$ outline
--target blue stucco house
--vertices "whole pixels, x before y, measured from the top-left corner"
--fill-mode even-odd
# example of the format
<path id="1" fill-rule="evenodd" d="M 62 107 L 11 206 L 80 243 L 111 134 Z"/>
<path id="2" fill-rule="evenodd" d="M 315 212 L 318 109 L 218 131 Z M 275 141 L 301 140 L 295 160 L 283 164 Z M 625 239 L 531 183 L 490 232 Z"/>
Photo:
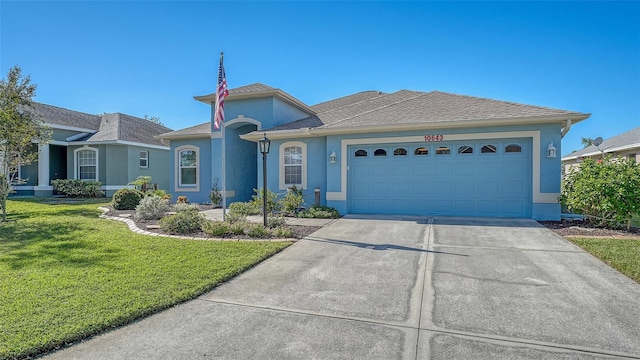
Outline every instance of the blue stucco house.
<path id="1" fill-rule="evenodd" d="M 50 180 L 65 179 L 98 180 L 102 183 L 102 189 L 107 196 L 112 196 L 119 188 L 130 187 L 128 183 L 140 176 L 151 176 L 152 182 L 162 189 L 169 189 L 169 146 L 154 136 L 171 131 L 171 129 L 144 119 L 120 113 L 90 114 L 46 104 L 34 102 L 32 108 L 27 109 L 51 129 L 51 140 L 45 144 L 34 144 L 34 151 L 38 150 L 38 159 L 34 163 L 20 167 L 18 175 L 25 183 L 14 186 L 15 195 L 25 196 L 49 197 L 55 194 Z"/>
<path id="2" fill-rule="evenodd" d="M 294 185 L 303 190 L 307 204 L 314 204 L 314 191 L 319 188 L 321 204 L 335 207 L 343 214 L 399 214 L 530 218 L 540 220 L 558 220 L 560 216 L 559 196 L 561 177 L 561 139 L 573 124 L 588 118 L 590 114 L 434 91 L 424 92 L 403 90 L 391 93 L 366 91 L 310 106 L 279 89 L 258 83 L 229 90 L 225 103 L 226 174 L 228 203 L 248 200 L 262 181 L 262 162 L 257 143 L 265 134 L 272 142 L 267 164 L 269 190 L 279 193 Z M 221 177 L 221 131 L 214 131 L 211 122 L 167 133 L 157 137 L 170 143 L 170 191 L 175 197 L 183 195 L 195 202 L 206 202 L 213 182 Z M 214 108 L 215 93 L 194 98 Z"/>

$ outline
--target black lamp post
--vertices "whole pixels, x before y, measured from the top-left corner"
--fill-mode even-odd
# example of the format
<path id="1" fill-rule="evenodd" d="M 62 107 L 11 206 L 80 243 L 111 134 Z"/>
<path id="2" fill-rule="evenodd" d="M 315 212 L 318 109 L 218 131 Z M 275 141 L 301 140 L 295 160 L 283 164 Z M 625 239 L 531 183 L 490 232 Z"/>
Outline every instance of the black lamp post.
<path id="1" fill-rule="evenodd" d="M 267 138 L 265 132 L 263 139 L 259 140 L 259 149 L 262 154 L 263 158 L 263 209 L 264 223 L 264 227 L 267 227 L 267 154 L 269 153 L 270 145 L 271 141 Z"/>

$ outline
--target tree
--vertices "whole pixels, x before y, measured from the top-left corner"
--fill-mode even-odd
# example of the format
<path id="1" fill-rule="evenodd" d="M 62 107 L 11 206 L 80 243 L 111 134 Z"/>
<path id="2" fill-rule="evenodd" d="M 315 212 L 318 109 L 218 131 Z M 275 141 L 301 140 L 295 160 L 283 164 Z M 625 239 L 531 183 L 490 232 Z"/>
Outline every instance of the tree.
<path id="1" fill-rule="evenodd" d="M 165 125 L 160 121 L 159 117 L 144 115 L 144 119 L 153 123 L 160 125 Z"/>
<path id="2" fill-rule="evenodd" d="M 24 181 L 20 176 L 19 170 L 21 166 L 27 165 L 37 159 L 38 153 L 34 149 L 34 143 L 42 144 L 47 143 L 50 137 L 50 131 L 35 114 L 32 100 L 35 95 L 36 85 L 31 83 L 30 76 L 22 77 L 21 68 L 16 65 L 9 70 L 6 79 L 0 80 L 0 174 L 2 174 L 0 181 L 0 203 L 2 214 L 2 221 L 6 221 L 6 199 L 14 185 Z"/>
<path id="3" fill-rule="evenodd" d="M 590 138 L 583 138 L 585 137 L 581 138 L 581 141 L 584 148 L 588 147 L 594 143 L 594 139 Z"/>

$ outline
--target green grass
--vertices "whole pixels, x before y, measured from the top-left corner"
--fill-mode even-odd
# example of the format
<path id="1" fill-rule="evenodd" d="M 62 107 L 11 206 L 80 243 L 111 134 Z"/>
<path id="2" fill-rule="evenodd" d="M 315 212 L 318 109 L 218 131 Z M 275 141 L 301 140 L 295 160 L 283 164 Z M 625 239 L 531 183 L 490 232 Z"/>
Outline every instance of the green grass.
<path id="1" fill-rule="evenodd" d="M 97 200 L 73 204 L 47 204 L 32 200 L 8 201 L 8 222 L 0 224 L 0 359 L 28 356 L 48 351 L 63 344 L 78 340 L 107 329 L 124 324 L 197 296 L 238 274 L 289 245 L 281 242 L 224 242 L 184 240 L 139 235 L 131 232 L 124 223 L 98 218 Z"/>
<path id="2" fill-rule="evenodd" d="M 639 283 L 640 283 L 640 240 L 626 239 L 583 238 L 570 238 L 569 240 L 573 242 L 588 252 L 595 256 L 615 269 Z"/>

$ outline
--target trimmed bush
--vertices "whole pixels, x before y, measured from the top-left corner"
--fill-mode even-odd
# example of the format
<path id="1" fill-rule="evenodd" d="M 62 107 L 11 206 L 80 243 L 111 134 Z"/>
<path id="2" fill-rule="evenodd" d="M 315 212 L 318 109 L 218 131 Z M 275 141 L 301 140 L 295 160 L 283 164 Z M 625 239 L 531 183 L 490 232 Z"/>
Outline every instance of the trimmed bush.
<path id="1" fill-rule="evenodd" d="M 229 214 L 232 214 L 240 216 L 244 216 L 255 215 L 260 214 L 261 208 L 256 206 L 254 202 L 234 202 L 229 205 Z"/>
<path id="2" fill-rule="evenodd" d="M 134 189 L 123 188 L 115 192 L 112 203 L 114 208 L 118 210 L 134 210 L 138 206 L 144 195 L 140 190 Z"/>
<path id="3" fill-rule="evenodd" d="M 159 222 L 161 229 L 166 232 L 172 234 L 189 234 L 201 231 L 202 226 L 206 220 L 205 216 L 203 214 L 193 211 L 184 211 L 167 217 L 163 217 Z"/>
<path id="4" fill-rule="evenodd" d="M 219 237 L 223 237 L 230 233 L 230 227 L 228 223 L 221 221 L 205 221 L 202 226 L 202 231 L 209 235 Z"/>
<path id="5" fill-rule="evenodd" d="M 272 212 L 280 210 L 280 204 L 277 200 L 278 195 L 275 193 L 267 189 L 267 213 L 272 213 Z M 263 203 L 263 189 L 257 190 L 259 189 L 254 189 L 255 194 L 252 197 L 253 200 L 251 202 L 258 211 L 258 213 L 262 213 Z"/>
<path id="6" fill-rule="evenodd" d="M 187 203 L 176 203 L 172 209 L 176 212 L 182 212 L 195 211 L 195 212 L 199 211 L 199 205 L 195 203 L 191 204 Z"/>
<path id="7" fill-rule="evenodd" d="M 166 211 L 169 209 L 168 201 L 159 196 L 153 195 L 144 197 L 136 208 L 136 211 L 134 216 L 136 220 L 154 220 L 161 219 Z"/>
<path id="8" fill-rule="evenodd" d="M 272 228 L 272 232 L 273 236 L 280 238 L 289 238 L 293 236 L 293 231 L 289 228 L 285 226 L 280 226 L 273 229 Z"/>
<path id="9" fill-rule="evenodd" d="M 243 221 L 239 221 L 239 222 L 230 223 L 229 228 L 230 233 L 234 235 L 244 235 L 245 233 L 245 228 L 247 227 L 247 223 Z"/>
<path id="10" fill-rule="evenodd" d="M 309 208 L 303 211 L 296 213 L 295 217 L 304 218 L 324 218 L 322 219 L 339 218 L 340 214 L 336 208 L 319 205 L 314 205 Z"/>
<path id="11" fill-rule="evenodd" d="M 90 181 L 75 179 L 58 179 L 50 181 L 55 191 L 68 197 L 77 197 L 86 198 L 101 197 L 105 195 L 100 189 L 102 183 L 98 181 Z"/>
<path id="12" fill-rule="evenodd" d="M 253 223 L 248 226 L 246 230 L 246 234 L 251 237 L 254 238 L 265 238 L 270 237 L 271 233 L 269 229 L 264 227 L 262 224 Z"/>
<path id="13" fill-rule="evenodd" d="M 276 228 L 282 226 L 284 226 L 286 223 L 284 216 L 280 215 L 272 215 L 267 217 L 267 227 L 270 228 Z"/>
<path id="14" fill-rule="evenodd" d="M 288 189 L 288 190 L 284 197 L 278 201 L 280 205 L 282 212 L 289 214 L 293 214 L 298 209 L 299 209 L 304 202 L 303 194 L 301 189 L 298 189 L 295 185 Z"/>

